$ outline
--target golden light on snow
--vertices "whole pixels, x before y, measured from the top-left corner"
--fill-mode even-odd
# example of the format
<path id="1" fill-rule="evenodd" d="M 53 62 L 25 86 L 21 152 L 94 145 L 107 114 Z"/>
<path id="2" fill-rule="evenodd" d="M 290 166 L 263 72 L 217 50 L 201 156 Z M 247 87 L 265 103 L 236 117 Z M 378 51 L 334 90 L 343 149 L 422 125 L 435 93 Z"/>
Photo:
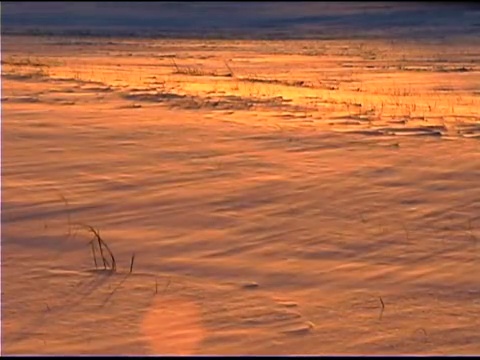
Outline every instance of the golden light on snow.
<path id="1" fill-rule="evenodd" d="M 201 321 L 201 315 L 199 307 L 192 302 L 183 299 L 159 297 L 153 301 L 152 305 L 142 321 L 142 330 L 152 350 L 152 353 L 156 355 L 189 355 L 194 354 L 205 335 L 205 329 L 202 328 Z"/>
<path id="2" fill-rule="evenodd" d="M 471 354 L 480 352 L 480 310 L 478 282 L 480 190 L 479 39 L 456 43 L 386 42 L 371 40 L 252 41 L 156 40 L 88 40 L 88 46 L 60 39 L 5 36 L 2 43 L 2 351 L 6 354 L 333 354 Z M 84 234 L 75 224 L 87 224 L 98 228 L 117 259 L 118 274 L 91 272 L 90 234 Z M 152 276 L 181 277 L 185 284 L 173 291 L 168 282 L 158 290 Z M 136 256 L 132 275 L 128 273 L 133 252 Z"/>

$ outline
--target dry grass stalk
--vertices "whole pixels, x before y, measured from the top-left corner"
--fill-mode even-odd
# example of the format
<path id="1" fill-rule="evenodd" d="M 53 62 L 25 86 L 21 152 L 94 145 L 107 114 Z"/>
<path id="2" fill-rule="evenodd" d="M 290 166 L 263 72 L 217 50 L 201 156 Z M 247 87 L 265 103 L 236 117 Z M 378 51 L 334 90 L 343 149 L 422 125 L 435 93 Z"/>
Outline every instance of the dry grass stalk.
<path id="1" fill-rule="evenodd" d="M 135 258 L 135 254 L 136 253 L 132 254 L 131 260 L 130 269 L 129 273 L 132 273 L 133 269 L 133 266 Z"/>

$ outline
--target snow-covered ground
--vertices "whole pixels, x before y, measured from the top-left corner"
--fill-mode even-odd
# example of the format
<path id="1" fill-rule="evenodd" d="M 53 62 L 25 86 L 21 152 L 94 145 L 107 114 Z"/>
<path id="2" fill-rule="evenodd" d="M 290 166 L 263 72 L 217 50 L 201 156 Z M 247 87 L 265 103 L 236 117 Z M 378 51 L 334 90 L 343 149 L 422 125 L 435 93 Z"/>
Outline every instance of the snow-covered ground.
<path id="1" fill-rule="evenodd" d="M 480 352 L 480 250 L 476 241 L 480 238 L 480 49 L 478 40 L 442 44 L 392 41 L 219 41 L 17 37 L 2 37 L 2 354 L 471 354 Z M 116 258 L 116 272 L 105 270 L 99 261 L 95 267 L 90 243 L 92 236 L 85 225 L 95 227 Z"/>

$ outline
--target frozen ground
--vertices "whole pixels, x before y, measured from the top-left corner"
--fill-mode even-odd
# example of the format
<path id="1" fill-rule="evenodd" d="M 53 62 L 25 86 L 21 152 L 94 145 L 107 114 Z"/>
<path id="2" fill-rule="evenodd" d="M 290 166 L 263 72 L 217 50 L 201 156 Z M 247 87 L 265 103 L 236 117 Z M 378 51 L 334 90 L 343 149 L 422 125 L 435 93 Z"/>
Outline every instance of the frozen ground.
<path id="1" fill-rule="evenodd" d="M 478 40 L 442 44 L 389 41 L 210 41 L 13 37 L 2 37 L 2 354 L 472 354 L 480 352 L 479 224 L 480 220 L 480 49 Z M 89 242 L 93 237 L 80 224 L 95 226 L 116 257 L 117 272 L 95 269 Z M 129 270 L 133 253 L 135 258 L 131 275 Z"/>

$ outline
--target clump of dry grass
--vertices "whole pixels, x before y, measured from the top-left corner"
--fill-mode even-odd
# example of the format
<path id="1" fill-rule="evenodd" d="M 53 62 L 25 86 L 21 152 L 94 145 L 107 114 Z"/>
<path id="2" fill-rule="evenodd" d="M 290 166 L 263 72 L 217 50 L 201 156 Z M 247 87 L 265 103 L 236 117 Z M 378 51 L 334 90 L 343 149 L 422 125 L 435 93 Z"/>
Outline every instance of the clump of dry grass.
<path id="1" fill-rule="evenodd" d="M 17 58 L 12 57 L 1 61 L 2 67 L 4 70 L 2 74 L 8 78 L 22 78 L 26 79 L 35 78 L 45 78 L 50 76 L 50 65 L 37 59 L 29 58 L 31 57 L 17 59 Z"/>
<path id="2" fill-rule="evenodd" d="M 179 74 L 193 76 L 207 76 L 228 77 L 232 77 L 234 76 L 233 71 L 226 61 L 224 63 L 229 72 L 225 73 L 219 73 L 215 72 L 207 71 L 204 70 L 199 67 L 189 66 L 184 66 L 180 67 L 172 57 L 172 62 L 175 69 L 174 74 Z"/>
<path id="3" fill-rule="evenodd" d="M 115 256 L 106 241 L 100 236 L 100 230 L 90 225 L 82 223 L 74 223 L 75 228 L 83 228 L 93 235 L 93 237 L 88 244 L 91 246 L 92 257 L 96 270 L 103 265 L 103 270 L 113 272 L 117 272 L 117 264 Z M 72 226 L 71 217 L 69 209 L 69 202 L 65 196 L 60 192 L 60 196 L 67 208 L 68 231 L 67 235 L 69 238 L 72 234 L 71 230 Z M 134 263 L 136 254 L 132 253 L 128 275 L 133 272 Z"/>
<path id="4" fill-rule="evenodd" d="M 110 249 L 107 243 L 102 239 L 100 235 L 100 231 L 89 225 L 84 225 L 94 236 L 90 243 L 92 251 L 92 255 L 94 263 L 96 268 L 98 268 L 96 248 L 98 248 L 100 256 L 99 255 L 100 259 L 103 264 L 105 270 L 109 270 L 115 273 L 116 269 L 116 260 L 114 255 Z M 133 260 L 132 265 L 133 267 Z"/>
<path id="5" fill-rule="evenodd" d="M 93 226 L 85 224 L 76 224 L 82 227 L 87 229 L 93 236 L 89 243 L 90 247 L 91 247 L 92 257 L 96 270 L 103 265 L 103 270 L 113 272 L 117 272 L 117 264 L 115 256 L 106 241 L 102 238 L 100 234 L 100 230 L 93 227 Z M 134 252 L 131 257 L 129 270 L 128 275 L 133 273 L 134 263 L 136 255 Z"/>
<path id="6" fill-rule="evenodd" d="M 189 66 L 185 66 L 179 67 L 174 59 L 172 59 L 172 62 L 175 68 L 175 74 L 189 75 L 192 76 L 201 76 L 212 75 L 197 67 Z"/>

